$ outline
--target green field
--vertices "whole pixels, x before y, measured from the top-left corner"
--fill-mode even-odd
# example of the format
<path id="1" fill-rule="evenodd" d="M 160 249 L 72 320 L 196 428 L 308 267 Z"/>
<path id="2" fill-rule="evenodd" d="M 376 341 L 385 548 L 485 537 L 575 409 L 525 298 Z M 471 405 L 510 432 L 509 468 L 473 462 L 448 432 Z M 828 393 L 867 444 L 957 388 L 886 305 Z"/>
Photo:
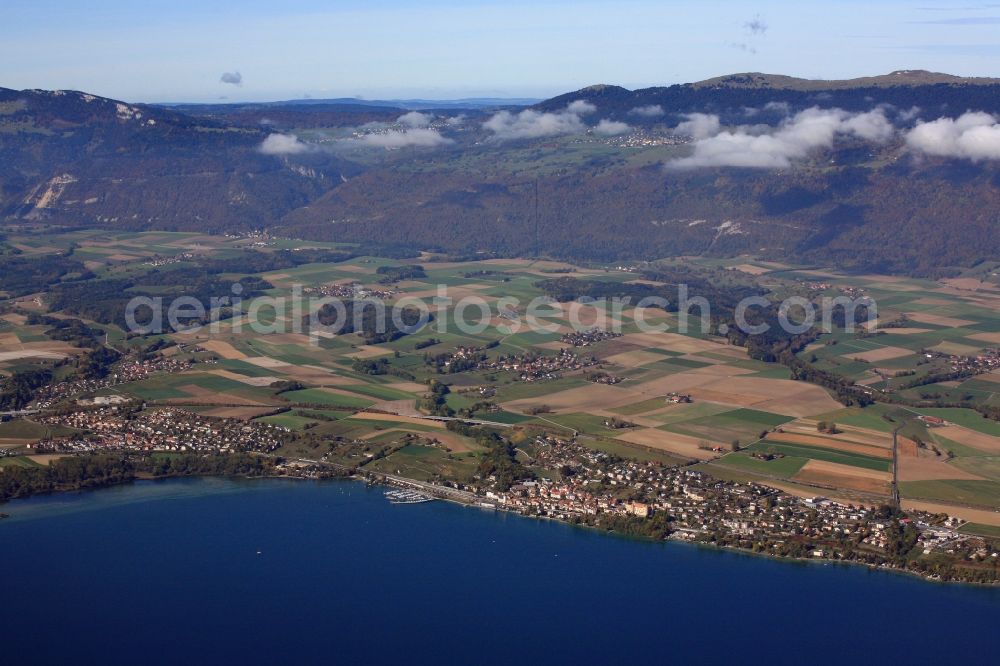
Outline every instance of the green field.
<path id="1" fill-rule="evenodd" d="M 807 457 L 788 456 L 768 461 L 756 459 L 744 453 L 740 452 L 727 455 L 718 461 L 715 465 L 736 467 L 765 476 L 772 476 L 789 478 L 795 475 L 808 461 Z"/>
<path id="2" fill-rule="evenodd" d="M 348 408 L 362 409 L 375 403 L 375 401 L 364 397 L 338 394 L 327 392 L 320 389 L 305 389 L 282 393 L 281 397 L 294 404 L 317 404 Z"/>
<path id="3" fill-rule="evenodd" d="M 772 441 L 768 439 L 755 443 L 746 449 L 751 451 L 772 452 L 782 453 L 786 456 L 798 457 L 818 460 L 880 471 L 890 471 L 890 462 L 886 460 L 858 454 L 817 447 L 799 445 Z"/>

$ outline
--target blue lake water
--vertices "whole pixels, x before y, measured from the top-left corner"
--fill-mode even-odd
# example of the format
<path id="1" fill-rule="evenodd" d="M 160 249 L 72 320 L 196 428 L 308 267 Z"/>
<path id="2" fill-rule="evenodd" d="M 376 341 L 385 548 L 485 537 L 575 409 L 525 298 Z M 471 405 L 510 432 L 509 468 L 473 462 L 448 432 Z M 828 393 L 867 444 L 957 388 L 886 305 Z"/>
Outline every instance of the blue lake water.
<path id="1" fill-rule="evenodd" d="M 400 506 L 386 503 L 380 491 L 353 482 L 247 481 L 203 479 L 143 483 L 85 493 L 34 498 L 1 507 L 12 516 L 0 523 L 0 663 L 376 663 L 399 664 L 448 663 L 811 663 L 994 663 L 1000 653 L 1000 590 L 937 584 L 857 567 L 789 563 L 680 544 L 633 541 L 572 527 L 439 502 Z"/>

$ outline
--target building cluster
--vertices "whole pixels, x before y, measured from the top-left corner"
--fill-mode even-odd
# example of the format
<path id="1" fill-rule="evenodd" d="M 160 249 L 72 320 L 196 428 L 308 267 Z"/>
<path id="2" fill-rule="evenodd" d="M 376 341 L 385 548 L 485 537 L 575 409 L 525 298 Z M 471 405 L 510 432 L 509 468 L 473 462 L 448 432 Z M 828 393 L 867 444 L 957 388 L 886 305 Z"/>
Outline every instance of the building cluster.
<path id="1" fill-rule="evenodd" d="M 615 375 L 604 372 L 593 372 L 586 375 L 587 380 L 596 383 L 610 385 L 616 385 L 626 380 L 625 377 Z"/>
<path id="2" fill-rule="evenodd" d="M 272 452 L 281 446 L 289 433 L 287 428 L 271 424 L 210 417 L 179 409 L 165 408 L 133 412 L 122 405 L 39 416 L 36 421 L 52 426 L 60 426 L 77 430 L 83 434 L 65 437 L 47 438 L 35 445 L 40 451 L 74 452 L 129 451 L 157 451 L 223 453 L 238 451 Z"/>
<path id="3" fill-rule="evenodd" d="M 82 395 L 110 388 L 122 384 L 143 380 L 155 373 L 175 373 L 190 369 L 192 361 L 157 356 L 152 358 L 141 360 L 135 357 L 128 357 L 116 364 L 107 376 L 97 379 L 82 379 L 54 382 L 39 389 L 29 409 L 47 409 L 63 401 Z"/>
<path id="4" fill-rule="evenodd" d="M 160 267 L 178 263 L 193 259 L 195 254 L 187 252 L 170 257 L 155 257 L 148 261 L 144 262 L 143 266 L 154 267 Z"/>
<path id="5" fill-rule="evenodd" d="M 304 289 L 304 293 L 309 294 L 317 293 L 325 297 L 344 299 L 364 299 L 368 298 L 381 299 L 389 299 L 396 295 L 397 291 L 389 288 L 381 287 L 367 287 L 358 282 L 342 283 L 322 285 L 316 288 L 308 287 Z"/>
<path id="6" fill-rule="evenodd" d="M 894 537 L 910 524 L 916 529 L 916 552 L 926 555 L 937 553 L 975 562 L 999 562 L 1000 555 L 982 538 L 956 532 L 960 519 L 909 511 L 909 517 L 898 520 L 874 509 L 844 504 L 821 497 L 803 499 L 754 483 L 723 481 L 688 467 L 669 467 L 653 462 L 620 459 L 570 441 L 549 436 L 536 439 L 536 463 L 546 469 L 562 470 L 559 481 L 545 478 L 517 483 L 504 491 L 493 489 L 485 492 L 488 502 L 497 508 L 525 514 L 575 521 L 603 514 L 649 518 L 661 513 L 669 517 L 673 538 L 736 546 L 784 556 L 853 559 L 879 564 L 888 563 Z"/>
<path id="7" fill-rule="evenodd" d="M 580 370 L 599 364 L 598 358 L 591 356 L 587 357 L 581 356 L 570 349 L 560 349 L 558 353 L 552 356 L 531 354 L 509 355 L 501 355 L 494 359 L 488 359 L 479 363 L 477 369 L 491 371 L 505 371 L 518 373 L 519 380 L 527 382 L 554 379 L 560 377 L 563 372 Z"/>
<path id="8" fill-rule="evenodd" d="M 952 372 L 967 374 L 981 374 L 990 372 L 1000 369 L 1000 349 L 990 348 L 974 356 L 953 355 L 936 352 L 925 352 L 925 358 L 941 358 L 946 360 Z"/>
<path id="9" fill-rule="evenodd" d="M 634 129 L 627 134 L 608 138 L 603 141 L 611 146 L 631 148 L 648 147 L 671 145 L 681 145 L 690 143 L 690 137 L 641 129 Z"/>
<path id="10" fill-rule="evenodd" d="M 621 337 L 621 333 L 606 330 L 599 328 L 593 328 L 581 331 L 574 331 L 562 335 L 561 341 L 574 347 L 585 347 L 606 340 L 618 337 Z"/>

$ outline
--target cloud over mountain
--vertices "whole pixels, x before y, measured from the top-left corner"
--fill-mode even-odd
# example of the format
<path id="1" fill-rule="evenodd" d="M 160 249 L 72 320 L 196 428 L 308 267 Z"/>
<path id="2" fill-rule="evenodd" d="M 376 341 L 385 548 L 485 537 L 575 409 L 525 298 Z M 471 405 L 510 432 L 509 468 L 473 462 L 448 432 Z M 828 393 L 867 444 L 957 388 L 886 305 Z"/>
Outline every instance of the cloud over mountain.
<path id="1" fill-rule="evenodd" d="M 580 116 L 596 112 L 596 106 L 583 100 L 575 100 L 567 105 L 566 110 L 555 112 L 541 112 L 528 109 L 515 114 L 508 111 L 500 111 L 483 123 L 483 127 L 493 133 L 493 139 L 500 140 L 529 139 L 580 133 L 586 132 L 586 126 Z"/>
<path id="2" fill-rule="evenodd" d="M 674 129 L 674 133 L 679 135 L 690 136 L 695 139 L 704 139 L 713 136 L 719 132 L 720 128 L 720 120 L 718 116 L 713 114 L 695 113 L 691 113 L 684 116 L 688 119 L 682 122 Z"/>
<path id="3" fill-rule="evenodd" d="M 414 128 L 403 130 L 390 130 L 383 132 L 367 134 L 355 140 L 363 145 L 391 150 L 407 147 L 436 147 L 453 143 L 453 141 L 441 135 L 437 130 L 428 128 Z"/>
<path id="4" fill-rule="evenodd" d="M 411 128 L 423 128 L 428 126 L 432 120 L 434 116 L 416 111 L 411 111 L 397 118 L 398 123 L 405 125 Z"/>
<path id="5" fill-rule="evenodd" d="M 955 119 L 943 118 L 928 122 L 920 122 L 906 134 L 906 143 L 911 149 L 927 155 L 967 159 L 975 162 L 985 160 L 1000 160 L 1000 127 L 995 116 L 982 112 L 968 112 Z"/>
<path id="6" fill-rule="evenodd" d="M 629 132 L 632 128 L 626 123 L 607 119 L 603 119 L 593 128 L 595 133 L 606 136 L 614 136 L 624 134 Z"/>
<path id="7" fill-rule="evenodd" d="M 259 152 L 269 155 L 284 155 L 305 153 L 314 149 L 309 145 L 301 141 L 295 135 L 277 134 L 270 134 L 262 143 L 259 148 Z"/>
<path id="8" fill-rule="evenodd" d="M 757 168 L 787 168 L 796 160 L 803 159 L 813 150 L 832 147 L 837 136 L 853 136 L 873 142 L 884 142 L 893 137 L 895 131 L 882 109 L 856 114 L 837 109 L 822 109 L 814 107 L 803 111 L 786 120 L 775 129 L 763 127 L 742 127 L 729 131 L 723 131 L 695 140 L 692 155 L 667 162 L 667 167 L 676 169 L 727 166 Z M 717 117 L 698 118 L 696 130 L 708 131 Z"/>
<path id="9" fill-rule="evenodd" d="M 630 110 L 629 114 L 647 118 L 651 118 L 663 116 L 665 112 L 662 106 L 657 104 L 635 107 Z"/>

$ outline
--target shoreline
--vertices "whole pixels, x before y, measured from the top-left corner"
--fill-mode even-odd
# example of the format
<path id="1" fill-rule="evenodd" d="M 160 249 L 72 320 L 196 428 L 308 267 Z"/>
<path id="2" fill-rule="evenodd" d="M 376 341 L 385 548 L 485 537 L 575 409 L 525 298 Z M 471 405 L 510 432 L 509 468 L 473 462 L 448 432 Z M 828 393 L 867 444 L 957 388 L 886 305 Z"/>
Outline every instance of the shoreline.
<path id="1" fill-rule="evenodd" d="M 864 568 L 868 571 L 904 575 L 924 582 L 951 585 L 967 586 L 978 589 L 1000 589 L 1000 581 L 994 583 L 957 580 L 945 580 L 939 577 L 926 575 L 907 569 L 848 560 L 821 557 L 809 558 L 785 556 L 728 545 L 722 545 L 674 536 L 677 531 L 662 539 L 625 534 L 617 531 L 546 515 L 530 515 L 496 506 L 485 506 L 453 496 L 439 496 L 421 489 L 434 499 L 472 508 L 530 519 L 555 522 L 573 528 L 580 528 L 616 538 L 649 543 L 672 543 L 721 552 L 727 552 L 779 562 L 809 565 L 842 565 L 857 568 Z M 194 474 L 157 477 L 138 477 L 125 481 L 77 489 L 51 490 L 0 502 L 0 508 L 14 502 L 30 500 L 36 497 L 49 497 L 58 495 L 83 494 L 113 488 L 145 483 L 169 482 L 184 479 L 221 479 L 249 481 L 266 480 L 308 481 L 319 483 L 330 481 L 348 481 L 384 488 L 397 488 L 407 484 L 373 480 L 357 475 L 346 475 L 321 478 L 271 474 L 254 476 L 208 474 Z M 0 512 L 0 520 L 13 517 L 10 513 Z M 443 490 L 456 490 L 443 486 L 434 486 Z M 413 479 L 415 484 L 423 484 Z"/>

